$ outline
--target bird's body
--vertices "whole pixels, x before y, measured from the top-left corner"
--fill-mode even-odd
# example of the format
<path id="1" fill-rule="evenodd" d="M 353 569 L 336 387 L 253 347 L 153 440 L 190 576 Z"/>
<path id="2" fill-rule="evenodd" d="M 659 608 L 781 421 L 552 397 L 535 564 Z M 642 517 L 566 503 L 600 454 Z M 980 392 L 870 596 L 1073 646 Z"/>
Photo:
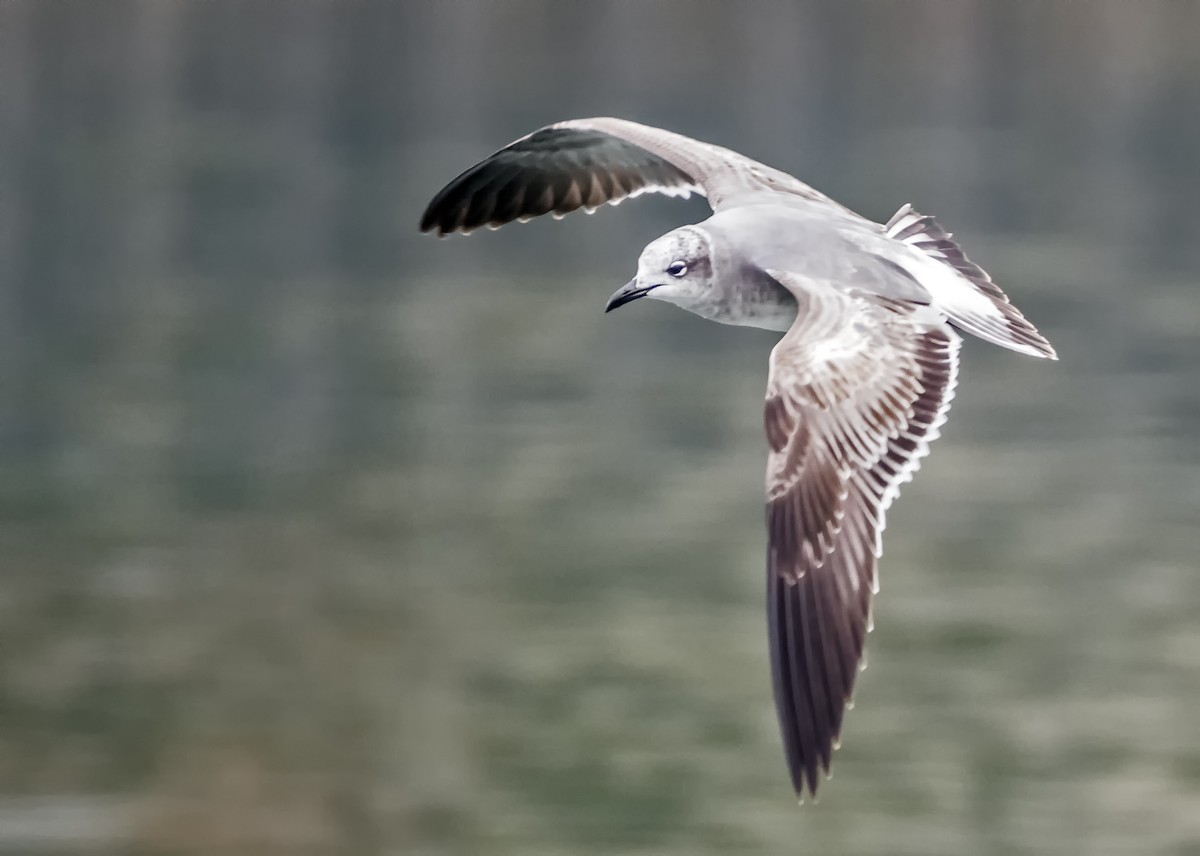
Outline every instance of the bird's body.
<path id="1" fill-rule="evenodd" d="M 608 310 L 645 296 L 665 300 L 716 322 L 786 331 L 771 353 L 764 417 L 767 438 L 768 622 L 774 691 L 793 787 L 815 793 L 820 769 L 827 771 L 863 655 L 886 510 L 918 466 L 946 416 L 957 382 L 959 329 L 1024 354 L 1055 358 L 1054 350 L 981 269 L 972 263 L 935 221 L 904 206 L 885 226 L 866 220 L 793 177 L 729 150 L 624 120 L 603 118 L 562 122 L 515 141 L 459 176 L 433 199 L 422 218 L 422 229 L 444 233 L 596 207 L 645 192 L 705 194 L 715 211 L 706 221 L 674 230 L 646 245 L 634 279 L 610 298 Z"/>
<path id="2" fill-rule="evenodd" d="M 924 263 L 916 252 L 885 237 L 878 229 L 866 230 L 862 218 L 822 218 L 820 206 L 800 197 L 780 203 L 764 203 L 723 210 L 697 225 L 685 228 L 703 233 L 709 244 L 715 306 L 709 311 L 689 306 L 689 310 L 716 322 L 781 331 L 789 330 L 796 317 L 796 299 L 792 293 L 770 277 L 762 277 L 759 272 L 771 269 L 784 270 L 810 284 L 837 283 L 842 286 L 860 285 L 878 294 L 917 302 L 929 302 L 929 295 L 914 279 L 898 275 L 890 256 L 900 257 L 916 267 Z"/>

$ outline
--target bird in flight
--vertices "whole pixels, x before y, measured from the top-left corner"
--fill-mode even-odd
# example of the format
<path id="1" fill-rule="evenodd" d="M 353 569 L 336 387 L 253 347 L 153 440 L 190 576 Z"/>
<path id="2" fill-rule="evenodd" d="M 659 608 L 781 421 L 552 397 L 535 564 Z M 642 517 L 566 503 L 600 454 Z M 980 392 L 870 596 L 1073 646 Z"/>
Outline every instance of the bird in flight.
<path id="1" fill-rule="evenodd" d="M 588 212 L 645 193 L 706 196 L 714 214 L 703 222 L 675 229 L 649 243 L 639 258 L 636 276 L 610 297 L 606 312 L 643 297 L 666 301 L 710 320 L 785 332 L 770 354 L 764 412 L 768 451 L 766 489 L 768 635 L 774 695 L 792 786 L 799 797 L 816 794 L 821 770 L 827 775 L 870 630 L 885 511 L 918 467 L 947 416 L 957 379 L 960 331 L 1024 354 L 1056 360 L 1052 346 L 935 220 L 904 205 L 884 226 L 859 216 L 794 177 L 730 150 L 626 119 L 594 118 L 559 122 L 522 137 L 465 171 L 437 193 L 421 217 L 420 230 L 444 235 L 583 209 Z"/>

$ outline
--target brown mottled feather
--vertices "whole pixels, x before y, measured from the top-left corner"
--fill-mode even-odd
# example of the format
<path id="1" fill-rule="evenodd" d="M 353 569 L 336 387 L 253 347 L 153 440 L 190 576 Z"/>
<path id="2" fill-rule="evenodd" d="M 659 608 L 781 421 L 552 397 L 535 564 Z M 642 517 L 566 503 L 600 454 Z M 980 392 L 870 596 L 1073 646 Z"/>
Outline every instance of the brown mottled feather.
<path id="1" fill-rule="evenodd" d="M 821 770 L 827 773 L 860 663 L 869 623 L 884 512 L 927 450 L 945 416 L 954 388 L 959 338 L 925 309 L 800 282 L 783 271 L 770 273 L 798 298 L 799 318 L 773 351 L 764 418 L 770 451 L 767 476 L 768 604 L 771 657 L 777 707 L 793 784 L 799 794 L 816 794 Z"/>

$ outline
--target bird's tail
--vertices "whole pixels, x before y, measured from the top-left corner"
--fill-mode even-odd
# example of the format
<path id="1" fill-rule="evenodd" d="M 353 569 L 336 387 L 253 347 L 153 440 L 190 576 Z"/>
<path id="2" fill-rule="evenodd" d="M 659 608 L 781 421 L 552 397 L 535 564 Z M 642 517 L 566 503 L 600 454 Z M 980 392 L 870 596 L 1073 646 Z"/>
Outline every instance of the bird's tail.
<path id="1" fill-rule="evenodd" d="M 942 266 L 941 274 L 954 273 L 956 282 L 949 281 L 946 276 L 918 277 L 936 300 L 938 308 L 945 312 L 952 324 L 964 331 L 1001 346 L 1038 357 L 1058 359 L 1054 348 L 1009 300 L 1007 296 L 983 269 L 969 260 L 952 237 L 932 216 L 919 214 L 906 203 L 885 226 L 888 236 L 910 245 Z M 970 291 L 959 287 L 960 283 L 970 286 Z"/>

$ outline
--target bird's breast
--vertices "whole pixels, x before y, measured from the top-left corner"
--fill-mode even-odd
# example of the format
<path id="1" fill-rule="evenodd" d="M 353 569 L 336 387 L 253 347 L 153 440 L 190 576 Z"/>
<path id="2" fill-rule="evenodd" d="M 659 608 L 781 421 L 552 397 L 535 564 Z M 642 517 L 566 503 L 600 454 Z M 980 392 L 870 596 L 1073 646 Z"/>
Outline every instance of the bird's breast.
<path id="1" fill-rule="evenodd" d="M 726 323 L 784 332 L 789 329 L 796 317 L 798 307 L 794 296 L 768 275 L 760 271 L 755 270 L 747 272 L 722 290 L 729 295 Z"/>

